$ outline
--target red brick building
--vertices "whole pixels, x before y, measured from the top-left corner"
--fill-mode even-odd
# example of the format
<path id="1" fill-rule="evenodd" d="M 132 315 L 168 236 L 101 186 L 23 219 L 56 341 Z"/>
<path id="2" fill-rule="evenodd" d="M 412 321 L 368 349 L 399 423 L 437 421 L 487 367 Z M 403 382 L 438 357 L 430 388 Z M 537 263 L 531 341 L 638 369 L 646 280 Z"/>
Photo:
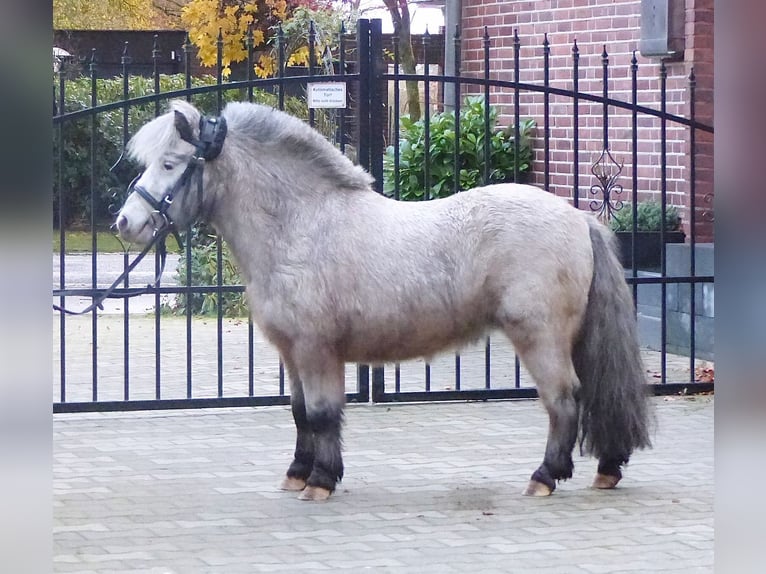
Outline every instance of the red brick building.
<path id="1" fill-rule="evenodd" d="M 490 78 L 514 80 L 514 32 L 521 39 L 519 81 L 543 85 L 543 42 L 546 33 L 550 48 L 550 86 L 570 90 L 573 86 L 573 47 L 575 40 L 579 51 L 579 92 L 601 95 L 603 89 L 602 52 L 606 46 L 609 69 L 608 83 L 609 97 L 631 102 L 631 60 L 635 50 L 638 63 L 638 104 L 656 109 L 660 107 L 660 58 L 640 55 L 642 0 L 462 0 L 462 75 L 484 75 L 483 37 L 486 29 L 490 38 Z M 689 117 L 689 76 L 693 67 L 696 80 L 696 120 L 709 125 L 713 124 L 713 0 L 667 0 L 681 18 L 678 56 L 665 62 L 667 73 L 667 111 L 683 117 Z M 657 197 L 661 188 L 660 153 L 660 120 L 639 114 L 638 165 L 632 166 L 631 111 L 609 107 L 609 150 L 625 166 L 620 179 L 625 191 L 618 197 L 628 200 L 632 197 L 632 170 L 638 169 L 638 200 Z M 573 118 L 572 98 L 552 95 L 550 101 L 550 189 L 560 195 L 572 197 L 574 181 Z M 667 201 L 679 207 L 688 233 L 690 200 L 689 165 L 691 154 L 688 127 L 667 123 Z M 579 107 L 579 198 L 591 198 L 590 187 L 596 181 L 589 169 L 603 149 L 603 105 L 581 101 Z M 713 135 L 696 130 L 696 242 L 712 241 Z M 533 117 L 538 121 L 534 183 L 543 184 L 543 94 L 522 93 L 520 111 L 522 117 Z M 492 89 L 490 103 L 500 106 L 503 125 L 513 123 L 513 92 L 509 89 Z"/>

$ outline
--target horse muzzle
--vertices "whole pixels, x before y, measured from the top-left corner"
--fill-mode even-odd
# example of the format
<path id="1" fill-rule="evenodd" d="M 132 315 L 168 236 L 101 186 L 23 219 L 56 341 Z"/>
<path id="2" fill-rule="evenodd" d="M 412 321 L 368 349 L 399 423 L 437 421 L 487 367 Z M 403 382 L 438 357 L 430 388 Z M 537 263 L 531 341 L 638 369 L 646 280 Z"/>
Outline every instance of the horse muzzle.
<path id="1" fill-rule="evenodd" d="M 144 210 L 133 210 L 141 213 L 130 213 L 131 210 L 126 210 L 124 207 L 117 216 L 111 227 L 123 241 L 134 244 L 143 245 L 150 243 L 155 236 L 167 228 L 170 225 L 165 216 L 155 211 L 148 213 Z"/>

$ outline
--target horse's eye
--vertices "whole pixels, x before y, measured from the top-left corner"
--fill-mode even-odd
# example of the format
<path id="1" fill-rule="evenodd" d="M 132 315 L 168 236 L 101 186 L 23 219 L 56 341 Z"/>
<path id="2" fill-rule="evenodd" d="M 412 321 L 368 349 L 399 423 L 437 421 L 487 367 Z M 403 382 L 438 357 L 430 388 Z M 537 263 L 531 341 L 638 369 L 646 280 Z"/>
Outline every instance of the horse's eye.
<path id="1" fill-rule="evenodd" d="M 169 162 L 165 162 L 163 165 L 163 168 L 168 171 L 172 170 L 174 167 L 174 165 L 173 164 Z"/>

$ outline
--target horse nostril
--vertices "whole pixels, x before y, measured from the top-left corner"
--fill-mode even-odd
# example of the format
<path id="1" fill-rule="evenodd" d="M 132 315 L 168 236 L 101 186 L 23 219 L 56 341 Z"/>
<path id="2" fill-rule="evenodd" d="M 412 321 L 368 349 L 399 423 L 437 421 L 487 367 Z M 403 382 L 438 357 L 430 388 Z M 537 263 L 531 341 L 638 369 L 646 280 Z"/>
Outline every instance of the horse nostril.
<path id="1" fill-rule="evenodd" d="M 122 233 L 126 230 L 128 226 L 128 222 L 127 218 L 123 215 L 119 215 L 116 220 L 112 227 L 117 229 L 118 232 Z"/>

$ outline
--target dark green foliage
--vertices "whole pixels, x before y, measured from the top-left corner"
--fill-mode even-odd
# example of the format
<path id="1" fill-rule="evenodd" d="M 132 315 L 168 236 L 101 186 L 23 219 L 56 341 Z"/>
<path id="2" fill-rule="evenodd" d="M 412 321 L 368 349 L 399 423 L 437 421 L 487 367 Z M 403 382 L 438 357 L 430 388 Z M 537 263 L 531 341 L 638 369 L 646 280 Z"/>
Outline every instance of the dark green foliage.
<path id="1" fill-rule="evenodd" d="M 636 231 L 660 231 L 662 218 L 661 203 L 654 201 L 648 201 L 637 203 L 637 222 Z M 626 202 L 620 210 L 612 213 L 611 224 L 612 231 L 632 231 L 633 227 L 632 204 Z M 681 229 L 681 220 L 676 207 L 672 205 L 666 206 L 665 223 L 665 231 L 677 231 Z"/>
<path id="2" fill-rule="evenodd" d="M 493 106 L 489 108 L 490 166 L 489 183 L 514 181 L 514 169 L 517 163 L 521 181 L 530 168 L 532 158 L 531 133 L 535 125 L 534 120 L 526 119 L 520 124 L 519 158 L 515 159 L 514 128 L 497 129 L 497 111 Z M 460 166 L 459 179 L 460 189 L 467 189 L 484 184 L 485 152 L 484 148 L 485 128 L 484 98 L 480 96 L 468 97 L 460 110 Z M 429 171 L 428 198 L 445 197 L 455 192 L 455 115 L 453 110 L 432 115 L 430 119 L 430 139 L 428 151 Z M 425 124 L 423 120 L 414 122 L 405 116 L 401 118 L 399 149 L 400 154 L 398 178 L 400 199 L 409 200 L 422 199 L 426 188 L 425 175 Z M 389 145 L 384 156 L 384 193 L 394 197 L 396 181 L 394 161 L 395 147 Z"/>
<path id="3" fill-rule="evenodd" d="M 218 282 L 218 246 L 215 236 L 207 234 L 205 225 L 195 227 L 192 231 L 191 246 L 191 286 L 215 286 Z M 175 315 L 185 315 L 188 306 L 193 315 L 211 316 L 217 314 L 218 294 L 214 292 L 208 293 L 192 293 L 189 298 L 183 293 L 178 294 L 173 303 L 162 305 L 165 311 Z M 222 292 L 221 296 L 223 316 L 228 317 L 246 317 L 249 313 L 244 292 Z M 243 284 L 239 271 L 226 243 L 222 241 L 221 254 L 221 273 L 222 285 L 230 286 Z M 187 283 L 187 270 L 185 252 L 181 257 L 176 274 L 177 283 L 184 287 Z"/>

